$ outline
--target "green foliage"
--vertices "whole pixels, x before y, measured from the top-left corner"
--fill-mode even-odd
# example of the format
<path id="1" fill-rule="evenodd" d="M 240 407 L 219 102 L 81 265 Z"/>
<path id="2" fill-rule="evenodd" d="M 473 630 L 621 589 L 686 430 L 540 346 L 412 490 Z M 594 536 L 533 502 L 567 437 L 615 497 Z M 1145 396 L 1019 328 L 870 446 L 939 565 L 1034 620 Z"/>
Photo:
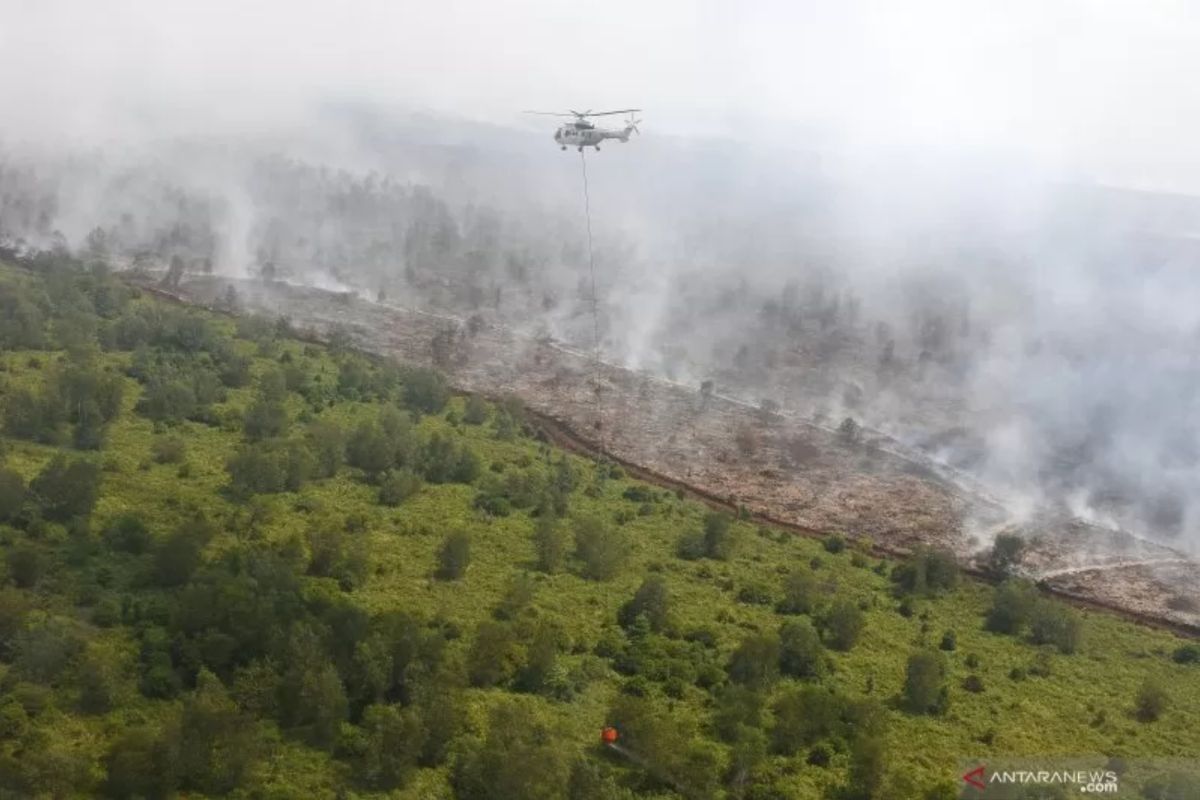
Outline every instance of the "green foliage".
<path id="1" fill-rule="evenodd" d="M 893 570 L 892 579 L 901 593 L 927 596 L 953 590 L 959 583 L 959 569 L 954 554 L 949 550 L 925 547 L 918 547 L 906 561 Z"/>
<path id="2" fill-rule="evenodd" d="M 1025 548 L 1025 540 L 1017 534 L 1001 534 L 996 535 L 988 562 L 988 567 L 995 575 L 1008 576 L 1020 562 Z"/>
<path id="3" fill-rule="evenodd" d="M 445 408 L 450 396 L 449 388 L 444 377 L 438 371 L 417 367 L 409 367 L 402 371 L 401 378 L 405 405 L 415 411 L 431 414 L 438 414 Z"/>
<path id="4" fill-rule="evenodd" d="M 1164 686 L 1157 680 L 1146 678 L 1138 689 L 1134 702 L 1134 714 L 1139 721 L 1146 722 L 1157 721 L 1167 709 L 1170 702 L 1170 696 Z"/>
<path id="5" fill-rule="evenodd" d="M 768 688 L 778 678 L 780 669 L 781 645 L 779 637 L 774 634 L 757 634 L 745 637 L 731 655 L 727 670 L 731 682 L 758 689 Z"/>
<path id="6" fill-rule="evenodd" d="M 571 760 L 559 743 L 560 739 L 527 705 L 510 702 L 495 707 L 490 714 L 486 737 L 481 741 L 472 742 L 454 765 L 451 779 L 456 798 L 463 800 L 507 800 L 518 797 L 530 800 L 560 800 L 566 796 L 566 790 L 571 774 Z"/>
<path id="7" fill-rule="evenodd" d="M 463 421 L 472 425 L 481 425 L 487 422 L 489 415 L 489 407 L 487 403 L 481 396 L 472 394 L 467 398 L 464 410 Z"/>
<path id="8" fill-rule="evenodd" d="M 651 575 L 645 579 L 632 598 L 621 607 L 618 613 L 618 623 L 625 628 L 630 628 L 639 617 L 644 618 L 650 630 L 658 634 L 670 627 L 670 600 L 666 582 L 661 576 Z"/>
<path id="9" fill-rule="evenodd" d="M 388 473 L 380 483 L 379 496 L 379 502 L 385 506 L 394 507 L 401 505 L 404 501 L 414 496 L 422 489 L 423 481 L 419 476 L 410 470 L 402 469 Z"/>
<path id="10" fill-rule="evenodd" d="M 825 638 L 830 647 L 842 651 L 848 651 L 856 644 L 865 626 L 865 615 L 854 602 L 848 599 L 836 600 L 822 619 L 822 629 Z"/>
<path id="11" fill-rule="evenodd" d="M 812 571 L 806 568 L 797 568 L 790 571 L 784 578 L 782 582 L 782 589 L 783 597 L 776 606 L 776 610 L 782 614 L 811 614 L 816 610 L 822 594 L 818 581 Z"/>
<path id="12" fill-rule="evenodd" d="M 89 514 L 97 501 L 100 485 L 100 470 L 93 462 L 81 459 L 69 460 L 64 455 L 56 455 L 30 483 L 30 489 L 38 502 L 42 515 L 51 520 L 62 521 Z"/>
<path id="13" fill-rule="evenodd" d="M 549 514 L 543 514 L 538 517 L 535 523 L 533 538 L 537 567 L 540 571 L 551 574 L 561 571 L 565 565 L 568 543 L 568 534 L 557 517 Z"/>
<path id="14" fill-rule="evenodd" d="M 784 676 L 803 679 L 817 679 L 827 672 L 827 661 L 819 634 L 809 619 L 802 619 L 784 623 L 779 629 L 780 653 L 780 671 Z"/>
<path id="15" fill-rule="evenodd" d="M 295 440 L 273 440 L 244 446 L 228 461 L 226 467 L 230 480 L 229 488 L 235 496 L 244 499 L 259 493 L 268 494 L 286 491 L 297 491 L 312 475 L 315 468 L 313 456 L 301 441 Z"/>
<path id="16" fill-rule="evenodd" d="M 603 581 L 611 580 L 620 572 L 626 560 L 628 552 L 628 542 L 624 533 L 597 516 L 585 516 L 575 519 L 574 526 L 575 557 L 581 563 L 581 571 L 584 576 L 592 580 Z"/>
<path id="17" fill-rule="evenodd" d="M 985 625 L 989 631 L 1016 635 L 1021 632 L 1028 623 L 1039 600 L 1035 587 L 1027 581 L 1016 579 L 1009 579 L 996 588 L 992 605 L 987 614 Z"/>
<path id="18" fill-rule="evenodd" d="M 1035 644 L 1051 644 L 1062 653 L 1069 654 L 1076 652 L 1080 647 L 1083 625 L 1080 615 L 1065 605 L 1051 600 L 1041 599 L 1034 605 L 1030 622 L 1030 639 Z"/>
<path id="19" fill-rule="evenodd" d="M 306 439 L 313 458 L 315 478 L 330 478 L 336 475 L 346 459 L 346 444 L 344 432 L 336 422 L 324 419 L 316 419 L 309 424 L 306 431 Z"/>
<path id="20" fill-rule="evenodd" d="M 438 562 L 437 577 L 446 580 L 456 580 L 465 576 L 471 557 L 471 538 L 468 532 L 459 530 L 448 534 L 443 541 L 438 553 Z"/>
<path id="21" fill-rule="evenodd" d="M 9 523 L 15 521 L 21 514 L 24 509 L 28 493 L 25 483 L 20 474 L 12 470 L 0 467 L 0 523 Z"/>
<path id="22" fill-rule="evenodd" d="M 404 786 L 411 778 L 416 769 L 424 746 L 425 732 L 417 709 L 375 704 L 365 709 L 361 723 L 364 741 L 362 751 L 358 757 L 361 780 L 372 788 L 387 791 Z"/>
<path id="23" fill-rule="evenodd" d="M 151 457 L 158 464 L 176 464 L 184 462 L 186 457 L 186 443 L 183 438 L 176 436 L 163 436 L 155 439 L 151 445 Z"/>
<path id="24" fill-rule="evenodd" d="M 827 688 L 818 686 L 803 686 L 786 690 L 775 701 L 772 708 L 775 723 L 771 731 L 771 743 L 773 751 L 780 754 L 791 756 L 815 744 L 838 735 L 842 728 L 842 719 L 845 712 L 845 700 Z"/>
<path id="25" fill-rule="evenodd" d="M 948 693 L 945 683 L 947 668 L 944 658 L 940 652 L 931 650 L 917 650 L 909 656 L 905 673 L 904 696 L 905 706 L 910 712 L 920 714 L 943 714 L 948 706 Z"/>
<path id="26" fill-rule="evenodd" d="M 257 401 L 248 408 L 245 414 L 243 422 L 243 430 L 248 441 L 255 442 L 284 435 L 287 431 L 289 424 L 289 415 L 281 401 L 262 398 Z"/>

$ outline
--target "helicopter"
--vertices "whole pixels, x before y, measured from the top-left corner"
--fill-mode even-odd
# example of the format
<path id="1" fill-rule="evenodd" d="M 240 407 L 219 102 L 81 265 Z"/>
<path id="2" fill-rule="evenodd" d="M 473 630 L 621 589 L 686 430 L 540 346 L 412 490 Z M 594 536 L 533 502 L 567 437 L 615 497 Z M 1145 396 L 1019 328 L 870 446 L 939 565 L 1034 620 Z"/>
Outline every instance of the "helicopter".
<path id="1" fill-rule="evenodd" d="M 599 152 L 601 142 L 607 139 L 614 139 L 623 143 L 628 142 L 631 133 L 640 133 L 637 126 L 641 121 L 632 116 L 641 109 L 629 109 L 594 112 L 590 110 L 583 112 L 570 110 L 566 113 L 554 112 L 528 111 L 524 113 L 565 117 L 574 117 L 573 121 L 562 124 L 554 134 L 554 139 L 564 151 L 569 146 L 575 146 L 582 153 L 584 147 L 593 147 Z M 599 128 L 587 118 L 620 114 L 629 114 L 625 127 L 621 129 L 609 129 Z"/>

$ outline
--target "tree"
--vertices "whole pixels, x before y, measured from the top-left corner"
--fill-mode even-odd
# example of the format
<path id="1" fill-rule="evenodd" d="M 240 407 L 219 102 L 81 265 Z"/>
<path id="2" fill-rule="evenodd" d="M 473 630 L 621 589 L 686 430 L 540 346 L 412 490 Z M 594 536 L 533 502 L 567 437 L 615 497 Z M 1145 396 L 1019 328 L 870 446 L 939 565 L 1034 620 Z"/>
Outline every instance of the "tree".
<path id="1" fill-rule="evenodd" d="M 78 516 L 87 516 L 95 505 L 98 495 L 100 479 L 100 470 L 93 462 L 82 460 L 68 461 L 63 455 L 56 455 L 31 482 L 30 488 L 39 502 L 43 514 L 48 520 L 65 521 Z"/>
<path id="2" fill-rule="evenodd" d="M 259 399 L 248 408 L 244 416 L 243 429 L 247 440 L 254 442 L 281 436 L 286 432 L 289 422 L 288 412 L 282 402 Z"/>
<path id="3" fill-rule="evenodd" d="M 520 648 L 512 628 L 509 624 L 489 620 L 479 623 L 466 661 L 468 678 L 473 686 L 488 687 L 507 683 L 515 673 L 521 658 Z"/>
<path id="4" fill-rule="evenodd" d="M 18 472 L 5 468 L 0 468 L 0 523 L 7 523 L 16 520 L 21 514 L 24 508 L 28 492 L 24 481 Z"/>
<path id="5" fill-rule="evenodd" d="M 450 397 L 449 387 L 444 377 L 432 369 L 414 367 L 406 370 L 402 375 L 403 391 L 405 404 L 410 408 L 424 413 L 435 414 L 443 410 Z"/>
<path id="6" fill-rule="evenodd" d="M 990 631 L 998 633 L 1018 634 L 1028 622 L 1039 599 L 1035 587 L 1027 581 L 1016 579 L 1009 579 L 996 588 L 993 597 L 993 603 L 986 616 L 985 627 Z"/>
<path id="7" fill-rule="evenodd" d="M 1147 677 L 1140 686 L 1136 696 L 1134 710 L 1136 718 L 1143 722 L 1152 722 L 1158 720 L 1168 707 L 1170 701 L 1170 697 L 1160 681 L 1152 677 Z"/>
<path id="8" fill-rule="evenodd" d="M 180 716 L 178 734 L 179 739 L 177 768 L 180 787 L 211 795 L 226 794 L 239 786 L 243 776 L 256 757 L 255 730 L 250 720 L 241 713 L 230 698 L 221 680 L 204 668 L 197 675 L 197 689 L 187 697 Z"/>
<path id="9" fill-rule="evenodd" d="M 731 682 L 759 689 L 772 685 L 779 675 L 780 643 L 778 636 L 771 634 L 756 634 L 745 637 L 731 655 L 727 670 Z"/>
<path id="10" fill-rule="evenodd" d="M 665 580 L 660 575 L 652 575 L 646 578 L 630 600 L 623 604 L 618 613 L 618 622 L 624 628 L 630 628 L 638 617 L 644 617 L 651 631 L 660 633 L 670 626 L 670 600 Z"/>
<path id="11" fill-rule="evenodd" d="M 536 555 L 537 567 L 540 571 L 551 574 L 558 572 L 562 569 L 566 558 L 568 534 L 563 528 L 558 518 L 552 514 L 544 513 L 536 519 L 533 538 Z"/>
<path id="12" fill-rule="evenodd" d="M 583 575 L 593 580 L 605 581 L 614 578 L 625 563 L 628 546 L 626 538 L 621 530 L 613 527 L 597 516 L 579 517 L 575 523 L 575 557 L 581 561 Z"/>
<path id="13" fill-rule="evenodd" d="M 309 554 L 307 574 L 336 579 L 343 590 L 349 590 L 362 584 L 369 571 L 369 551 L 364 536 L 349 531 L 328 520 L 315 520 L 308 529 L 306 535 Z"/>
<path id="14" fill-rule="evenodd" d="M 892 580 L 901 592 L 918 595 L 932 595 L 951 590 L 957 586 L 959 578 L 957 561 L 952 551 L 921 546 L 903 563 L 897 566 L 892 573 Z"/>
<path id="15" fill-rule="evenodd" d="M 471 539 L 469 534 L 465 531 L 455 531 L 446 536 L 439 550 L 437 576 L 444 580 L 454 580 L 462 578 L 465 574 L 470 562 Z"/>
<path id="16" fill-rule="evenodd" d="M 708 557 L 720 560 L 726 560 L 731 556 L 734 546 L 734 539 L 731 527 L 731 519 L 728 514 L 713 511 L 706 514 L 704 522 L 704 536 L 705 552 Z"/>
<path id="17" fill-rule="evenodd" d="M 364 748 L 359 758 L 360 772 L 363 780 L 372 788 L 388 791 L 399 788 L 406 784 L 415 770 L 424 745 L 425 732 L 416 709 L 376 704 L 368 707 L 364 711 L 361 724 L 364 734 Z"/>
<path id="18" fill-rule="evenodd" d="M 910 655 L 907 662 L 904 690 L 905 705 L 910 712 L 918 714 L 942 714 L 946 708 L 948 696 L 945 684 L 946 666 L 944 658 L 939 651 L 919 650 Z"/>
<path id="19" fill-rule="evenodd" d="M 379 423 L 371 421 L 364 421 L 358 425 L 348 441 L 346 449 L 346 459 L 350 465 L 364 471 L 369 476 L 375 476 L 391 468 L 394 462 L 394 452 Z"/>
<path id="20" fill-rule="evenodd" d="M 41 578 L 45 568 L 45 561 L 40 550 L 28 543 L 22 543 L 8 550 L 5 556 L 8 572 L 15 586 L 22 589 L 32 588 Z"/>
<path id="21" fill-rule="evenodd" d="M 489 414 L 489 408 L 487 402 L 479 395 L 473 394 L 468 397 L 465 405 L 463 421 L 472 425 L 480 425 L 487 422 Z"/>
<path id="22" fill-rule="evenodd" d="M 775 722 L 771 732 L 772 748 L 776 753 L 790 756 L 838 733 L 846 705 L 843 699 L 826 687 L 813 685 L 808 685 L 783 692 L 771 707 Z"/>
<path id="23" fill-rule="evenodd" d="M 1031 639 L 1036 644 L 1050 644 L 1056 647 L 1061 653 L 1070 654 L 1078 650 L 1082 636 L 1082 620 L 1078 614 L 1061 603 L 1046 599 L 1040 599 L 1034 606 L 1030 622 Z"/>
<path id="24" fill-rule="evenodd" d="M 103 759 L 106 776 L 100 790 L 109 798 L 124 798 L 137 797 L 155 800 L 166 799 L 177 787 L 176 763 L 179 756 L 177 742 L 170 742 L 156 729 L 149 726 L 141 726 L 127 729 L 119 735 L 109 748 Z"/>
<path id="25" fill-rule="evenodd" d="M 782 581 L 783 597 L 776 607 L 777 612 L 785 614 L 811 614 L 816 608 L 822 593 L 815 575 L 808 568 L 797 568 L 788 573 Z"/>
<path id="26" fill-rule="evenodd" d="M 456 797 L 462 800 L 509 800 L 516 797 L 525 800 L 564 800 L 571 773 L 571 763 L 566 750 L 558 743 L 562 740 L 527 705 L 510 702 L 494 708 L 490 714 L 487 735 L 483 740 L 469 746 L 454 765 L 451 780 Z"/>
<path id="27" fill-rule="evenodd" d="M 882 737 L 874 735 L 863 735 L 855 738 L 851 747 L 850 762 L 844 796 L 845 800 L 872 800 L 879 796 L 879 791 L 883 786 L 887 766 L 886 749 Z"/>
<path id="28" fill-rule="evenodd" d="M 419 492 L 422 487 L 423 482 L 419 476 L 410 470 L 404 469 L 389 472 L 380 484 L 379 495 L 379 502 L 385 506 L 396 507 Z"/>
<path id="29" fill-rule="evenodd" d="M 309 424 L 307 431 L 307 440 L 314 459 L 314 477 L 325 478 L 333 477 L 341 467 L 346 455 L 346 446 L 345 437 L 341 427 L 333 421 L 318 419 Z"/>
<path id="30" fill-rule="evenodd" d="M 318 748 L 331 750 L 336 742 L 340 727 L 348 712 L 348 702 L 342 682 L 336 668 L 326 655 L 326 651 L 317 632 L 307 625 L 302 625 L 293 630 L 288 646 L 286 662 L 288 666 L 281 677 L 279 693 L 279 705 L 280 721 L 283 726 L 296 729 L 306 741 Z"/>
<path id="31" fill-rule="evenodd" d="M 212 526 L 202 518 L 196 518 L 182 524 L 160 544 L 155 553 L 154 574 L 158 584 L 165 587 L 181 586 L 187 582 L 201 563 L 203 549 L 211 539 L 215 532 Z"/>
<path id="32" fill-rule="evenodd" d="M 1025 540 L 1017 534 L 1001 534 L 996 536 L 988 562 L 989 569 L 995 574 L 1001 576 L 1008 576 L 1020 562 L 1025 548 Z"/>
<path id="33" fill-rule="evenodd" d="M 830 646 L 837 650 L 848 651 L 855 645 L 865 625 L 865 617 L 863 613 L 855 603 L 847 599 L 842 599 L 835 602 L 823 619 L 823 628 L 825 636 Z"/>
<path id="34" fill-rule="evenodd" d="M 783 624 L 779 630 L 780 652 L 780 672 L 786 676 L 805 679 L 819 678 L 826 670 L 826 659 L 819 635 L 812 623 L 806 617 L 801 619 Z"/>

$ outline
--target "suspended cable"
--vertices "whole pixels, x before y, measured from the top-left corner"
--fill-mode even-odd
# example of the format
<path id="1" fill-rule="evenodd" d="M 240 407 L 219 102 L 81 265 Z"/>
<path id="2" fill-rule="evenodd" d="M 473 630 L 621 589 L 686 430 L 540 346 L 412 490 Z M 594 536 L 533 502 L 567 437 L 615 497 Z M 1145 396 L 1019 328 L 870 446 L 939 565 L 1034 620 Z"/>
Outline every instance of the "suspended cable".
<path id="1" fill-rule="evenodd" d="M 594 260 L 592 229 L 590 215 L 590 200 L 585 153 L 581 147 L 580 152 L 587 237 L 591 303 L 592 329 L 593 394 L 596 407 L 596 425 L 599 436 L 599 450 L 605 454 L 605 433 L 601 395 L 600 360 L 600 341 L 596 279 Z"/>

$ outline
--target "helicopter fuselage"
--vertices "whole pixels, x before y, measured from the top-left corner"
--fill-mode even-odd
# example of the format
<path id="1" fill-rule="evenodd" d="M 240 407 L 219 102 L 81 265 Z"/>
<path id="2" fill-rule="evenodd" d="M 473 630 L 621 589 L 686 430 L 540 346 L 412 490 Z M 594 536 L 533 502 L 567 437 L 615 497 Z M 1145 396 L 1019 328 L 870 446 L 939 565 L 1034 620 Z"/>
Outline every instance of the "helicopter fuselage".
<path id="1" fill-rule="evenodd" d="M 613 139 L 623 142 L 627 142 L 634 127 L 628 126 L 623 129 L 608 129 L 598 128 L 588 123 L 572 123 L 561 126 L 554 134 L 554 139 L 564 150 L 568 147 L 594 147 L 598 148 L 600 143 L 607 139 Z"/>

